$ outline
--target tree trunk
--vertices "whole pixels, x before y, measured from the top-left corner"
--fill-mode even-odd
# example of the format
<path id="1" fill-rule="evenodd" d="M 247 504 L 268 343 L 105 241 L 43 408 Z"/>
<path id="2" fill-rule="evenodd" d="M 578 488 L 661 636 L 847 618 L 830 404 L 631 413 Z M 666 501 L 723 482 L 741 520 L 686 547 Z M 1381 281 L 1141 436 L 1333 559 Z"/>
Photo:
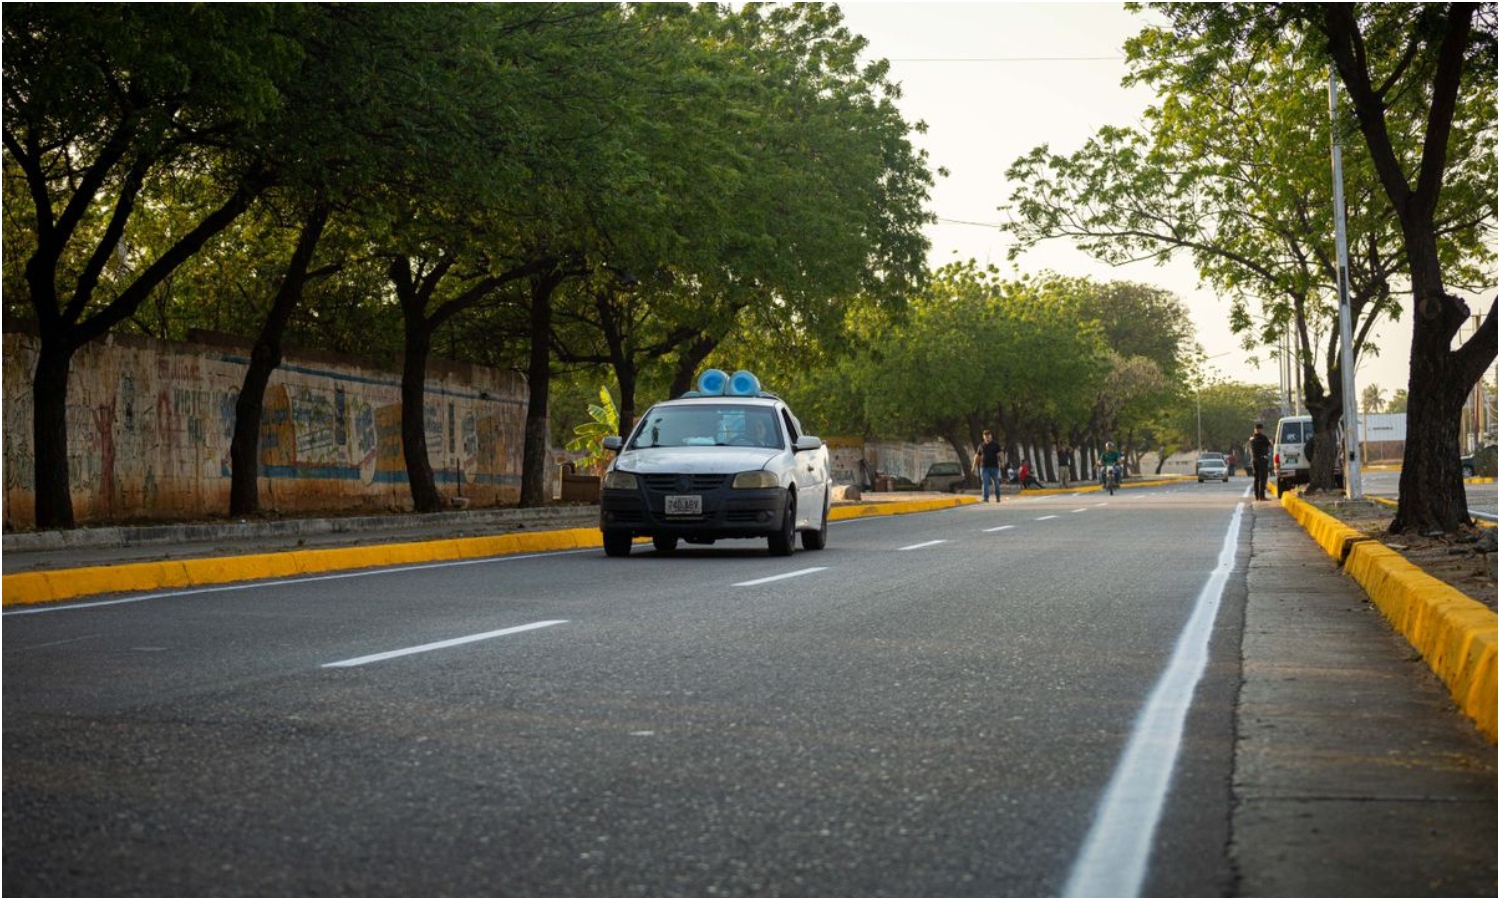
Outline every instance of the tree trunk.
<path id="1" fill-rule="evenodd" d="M 255 344 L 236 405 L 236 413 L 230 451 L 231 465 L 230 516 L 252 515 L 260 510 L 258 489 L 261 422 L 265 390 L 275 369 L 279 367 L 283 357 L 282 338 L 292 313 L 302 298 L 312 257 L 328 220 L 329 210 L 321 206 L 311 213 L 304 225 L 280 288 Z"/>
<path id="2" fill-rule="evenodd" d="M 425 371 L 431 347 L 431 333 L 425 322 L 408 321 L 405 338 L 401 393 L 402 402 L 401 423 L 402 445 L 414 509 L 419 514 L 433 513 L 442 510 L 442 498 L 437 489 L 426 440 L 425 413 Z"/>
<path id="3" fill-rule="evenodd" d="M 672 382 L 669 387 L 669 396 L 675 398 L 693 389 L 695 377 L 698 373 L 699 367 L 708 356 L 718 345 L 718 340 L 704 334 L 700 334 L 685 347 L 678 358 Z"/>
<path id="4" fill-rule="evenodd" d="M 1331 491 L 1337 488 L 1334 477 L 1335 462 L 1342 454 L 1342 443 L 1338 429 L 1343 420 L 1342 388 L 1339 384 L 1315 401 L 1309 393 L 1308 407 L 1312 420 L 1315 437 L 1313 454 L 1308 455 L 1309 478 L 1308 491 Z"/>
<path id="5" fill-rule="evenodd" d="M 1389 531 L 1448 532 L 1473 523 L 1468 514 L 1458 450 L 1461 415 L 1475 380 L 1462 370 L 1458 356 L 1449 350 L 1453 336 L 1467 316 L 1467 307 L 1456 297 L 1417 294 L 1408 396 L 1406 444 L 1400 481 L 1400 501 Z M 1495 328 L 1493 314 L 1487 327 Z"/>
<path id="6" fill-rule="evenodd" d="M 39 529 L 72 529 L 75 525 L 68 464 L 67 404 L 69 373 L 73 349 L 57 338 L 49 339 L 44 332 L 32 387 L 33 411 L 33 445 L 35 476 L 35 506 L 36 524 Z"/>
<path id="7" fill-rule="evenodd" d="M 520 505 L 524 507 L 543 507 L 549 499 L 551 464 L 549 424 L 552 305 L 552 295 L 563 279 L 557 272 L 532 277 L 529 298 L 529 323 L 530 345 L 527 371 L 528 391 Z"/>

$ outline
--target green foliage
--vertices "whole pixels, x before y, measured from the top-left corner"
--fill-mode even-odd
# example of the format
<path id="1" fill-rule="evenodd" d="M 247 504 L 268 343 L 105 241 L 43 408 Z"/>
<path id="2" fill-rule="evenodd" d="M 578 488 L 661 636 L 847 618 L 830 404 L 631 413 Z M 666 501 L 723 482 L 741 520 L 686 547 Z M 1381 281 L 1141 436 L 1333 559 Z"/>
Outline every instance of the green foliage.
<path id="1" fill-rule="evenodd" d="M 618 409 L 608 388 L 601 385 L 598 396 L 599 402 L 588 404 L 589 420 L 574 428 L 575 437 L 566 445 L 568 450 L 585 454 L 579 461 L 581 468 L 598 469 L 608 460 L 610 454 L 603 447 L 602 442 L 607 437 L 620 434 L 620 421 Z"/>
<path id="2" fill-rule="evenodd" d="M 1231 323 L 1248 345 L 1276 346 L 1289 331 L 1311 398 L 1336 387 L 1337 342 L 1328 97 L 1329 62 L 1319 37 L 1301 19 L 1322 15 L 1314 5 L 1153 4 L 1169 18 L 1169 26 L 1147 28 L 1125 45 L 1132 69 L 1129 82 L 1153 86 L 1160 101 L 1147 112 L 1143 129 L 1105 128 L 1070 156 L 1039 147 L 1010 166 L 1016 254 L 1042 240 L 1062 238 L 1111 263 L 1188 254 L 1205 282 L 1217 288 L 1228 303 Z M 1401 315 L 1399 295 L 1407 251 L 1402 230 L 1381 184 L 1376 157 L 1361 139 L 1346 98 L 1337 127 L 1342 148 L 1350 254 L 1349 279 L 1356 359 L 1378 323 Z M 1440 251 L 1455 282 L 1473 288 L 1490 283 L 1494 260 L 1495 163 L 1493 71 L 1488 92 L 1478 80 L 1462 94 L 1450 168 L 1437 212 Z M 1418 89 L 1392 95 L 1389 110 L 1397 157 L 1410 163 L 1419 158 L 1429 94 Z M 1425 15 L 1412 4 L 1395 11 L 1369 6 L 1371 28 L 1390 28 L 1389 38 Z M 1371 48 L 1380 55 L 1406 44 L 1403 39 Z M 1398 54 L 1376 63 L 1397 67 Z"/>

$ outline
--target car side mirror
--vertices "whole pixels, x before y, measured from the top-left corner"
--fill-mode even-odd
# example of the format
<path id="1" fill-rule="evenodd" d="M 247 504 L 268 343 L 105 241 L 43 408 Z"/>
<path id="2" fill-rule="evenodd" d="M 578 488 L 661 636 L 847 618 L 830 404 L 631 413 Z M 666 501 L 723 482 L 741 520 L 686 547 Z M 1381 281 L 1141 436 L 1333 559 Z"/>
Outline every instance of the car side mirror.
<path id="1" fill-rule="evenodd" d="M 604 438 L 602 442 L 602 447 L 606 450 L 618 453 L 623 445 L 623 439 L 617 435 L 612 435 Z"/>
<path id="2" fill-rule="evenodd" d="M 823 445 L 821 438 L 814 436 L 804 435 L 797 438 L 794 447 L 795 452 L 800 452 L 820 449 Z"/>

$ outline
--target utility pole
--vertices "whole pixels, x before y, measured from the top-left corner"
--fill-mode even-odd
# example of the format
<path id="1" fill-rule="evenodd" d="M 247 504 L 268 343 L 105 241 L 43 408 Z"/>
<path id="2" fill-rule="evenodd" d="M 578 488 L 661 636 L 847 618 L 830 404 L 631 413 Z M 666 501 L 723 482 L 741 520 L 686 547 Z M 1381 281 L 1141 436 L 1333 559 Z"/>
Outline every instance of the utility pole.
<path id="1" fill-rule="evenodd" d="M 1330 69 L 1329 96 L 1333 176 L 1335 232 L 1338 264 L 1338 278 L 1340 345 L 1340 366 L 1344 430 L 1344 478 L 1346 498 L 1363 499 L 1358 443 L 1358 412 L 1355 394 L 1351 315 L 1349 306 L 1347 242 L 1342 167 L 1337 115 L 1338 79 L 1336 72 Z"/>

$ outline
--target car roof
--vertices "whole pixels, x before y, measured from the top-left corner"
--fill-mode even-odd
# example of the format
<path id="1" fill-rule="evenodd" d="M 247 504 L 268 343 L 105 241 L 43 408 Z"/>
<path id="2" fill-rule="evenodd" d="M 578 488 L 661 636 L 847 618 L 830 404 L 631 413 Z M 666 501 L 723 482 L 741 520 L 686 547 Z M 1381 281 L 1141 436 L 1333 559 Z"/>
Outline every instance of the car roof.
<path id="1" fill-rule="evenodd" d="M 653 404 L 653 406 L 705 405 L 715 406 L 732 405 L 739 405 L 773 407 L 779 403 L 778 397 L 763 394 L 758 396 L 742 395 L 683 396 Z"/>

